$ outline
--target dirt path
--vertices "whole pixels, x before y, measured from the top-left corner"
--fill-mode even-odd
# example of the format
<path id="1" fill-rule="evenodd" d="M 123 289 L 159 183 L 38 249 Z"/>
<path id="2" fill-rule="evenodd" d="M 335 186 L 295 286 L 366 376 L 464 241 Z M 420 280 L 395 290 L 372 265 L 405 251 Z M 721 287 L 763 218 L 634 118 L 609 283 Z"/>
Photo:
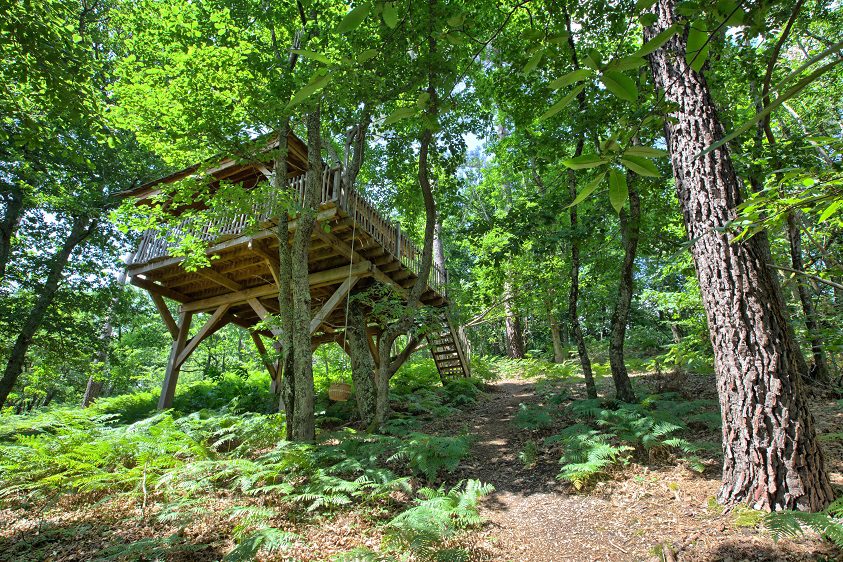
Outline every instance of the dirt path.
<path id="1" fill-rule="evenodd" d="M 713 471 L 701 476 L 675 464 L 651 467 L 632 465 L 622 473 L 586 493 L 575 493 L 555 477 L 559 473 L 558 454 L 539 455 L 535 465 L 528 467 L 519 459 L 519 453 L 532 437 L 539 445 L 542 438 L 518 427 L 514 422 L 520 405 L 539 403 L 541 399 L 532 383 L 517 379 L 497 381 L 475 406 L 448 420 L 443 433 L 461 432 L 473 435 L 472 452 L 454 476 L 459 479 L 477 479 L 494 485 L 497 490 L 482 502 L 481 513 L 488 524 L 471 538 L 472 559 L 521 562 L 600 561 L 662 561 L 661 545 L 668 545 L 681 562 L 839 560 L 832 545 L 820 545 L 815 539 L 783 540 L 775 544 L 764 529 L 736 525 L 731 514 L 712 511 L 709 503 L 719 487 L 720 475 Z M 572 385 L 568 390 L 582 394 L 581 385 Z"/>
<path id="2" fill-rule="evenodd" d="M 520 403 L 534 403 L 539 401 L 532 384 L 517 380 L 503 380 L 494 384 L 494 392 L 465 416 L 461 416 L 475 438 L 472 453 L 462 469 L 465 476 L 494 484 L 496 491 L 483 502 L 482 514 L 489 523 L 487 530 L 495 542 L 496 559 L 536 562 L 553 561 L 620 560 L 636 557 L 626 544 L 632 530 L 625 519 L 607 515 L 614 510 L 610 502 L 599 497 L 566 494 L 563 486 L 556 478 L 559 469 L 555 462 L 540 458 L 534 467 L 528 469 L 518 456 L 529 436 L 513 423 Z"/>

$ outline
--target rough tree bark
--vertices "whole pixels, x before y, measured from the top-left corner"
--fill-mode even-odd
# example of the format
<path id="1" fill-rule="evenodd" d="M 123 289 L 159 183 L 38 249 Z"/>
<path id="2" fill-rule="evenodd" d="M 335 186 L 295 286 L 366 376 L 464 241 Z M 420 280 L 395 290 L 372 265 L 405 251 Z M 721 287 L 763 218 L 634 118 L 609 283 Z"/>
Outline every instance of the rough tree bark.
<path id="1" fill-rule="evenodd" d="M 375 420 L 377 408 L 377 391 L 375 381 L 375 362 L 370 349 L 367 334 L 367 321 L 364 310 L 359 303 L 352 301 L 349 305 L 347 323 L 345 333 L 348 351 L 351 363 L 352 378 L 354 383 L 356 400 L 361 421 L 366 428 L 371 427 Z"/>
<path id="2" fill-rule="evenodd" d="M 284 409 L 286 421 L 286 436 L 288 440 L 293 440 L 293 423 L 295 408 L 295 380 L 293 343 L 292 256 L 289 240 L 289 217 L 287 205 L 282 205 L 278 213 L 278 223 L 276 233 L 279 244 L 279 291 L 278 295 L 280 332 L 277 337 L 280 356 L 278 363 L 280 383 L 279 410 Z M 287 179 L 288 171 L 288 156 L 289 120 L 285 119 L 280 127 L 278 152 L 274 163 L 273 188 L 276 193 L 286 193 L 290 198 L 294 196 L 290 191 Z"/>
<path id="3" fill-rule="evenodd" d="M 316 225 L 317 209 L 322 180 L 321 137 L 321 117 L 319 103 L 307 115 L 308 148 L 308 168 L 302 210 L 298 218 L 291 251 L 292 335 L 293 373 L 293 386 L 294 390 L 292 420 L 292 437 L 296 441 L 313 441 L 315 437 L 314 400 L 311 336 L 309 327 L 311 320 L 311 297 L 308 276 L 308 253 L 312 234 Z"/>
<path id="4" fill-rule="evenodd" d="M 564 352 L 560 330 L 560 326 L 549 300 L 546 304 L 554 354 L 554 363 L 559 364 L 565 361 Z"/>
<path id="5" fill-rule="evenodd" d="M 65 268 L 72 253 L 96 228 L 97 222 L 88 216 L 77 216 L 72 219 L 70 231 L 59 249 L 50 261 L 49 271 L 44 283 L 37 293 L 35 303 L 27 316 L 10 352 L 0 385 L 0 407 L 1 409 L 23 369 L 25 357 L 35 334 L 42 324 L 46 313 L 53 301 L 61 280 Z"/>
<path id="6" fill-rule="evenodd" d="M 756 508 L 820 510 L 834 498 L 805 396 L 797 358 L 799 352 L 788 326 L 781 289 L 767 264 L 770 246 L 764 233 L 735 242 L 730 224 L 743 197 L 726 146 L 698 157 L 701 152 L 724 136 L 704 75 L 692 70 L 686 61 L 687 44 L 684 36 L 675 36 L 648 57 L 656 85 L 676 108 L 664 125 L 679 200 L 706 311 L 713 348 L 723 424 L 723 445 L 724 459 L 722 485 L 718 498 L 724 504 L 747 502 Z M 644 30 L 647 41 L 676 22 L 675 0 L 659 0 L 653 9 L 658 21 Z"/>
<path id="7" fill-rule="evenodd" d="M 622 242 L 624 249 L 624 257 L 621 268 L 617 300 L 611 319 L 610 330 L 609 357 L 612 375 L 618 399 L 627 402 L 635 402 L 635 396 L 626 367 L 624 357 L 624 341 L 633 293 L 633 276 L 634 264 L 640 233 L 640 199 L 635 186 L 635 180 L 630 172 L 631 180 L 628 185 L 630 210 L 622 209 L 620 215 L 620 223 Z"/>

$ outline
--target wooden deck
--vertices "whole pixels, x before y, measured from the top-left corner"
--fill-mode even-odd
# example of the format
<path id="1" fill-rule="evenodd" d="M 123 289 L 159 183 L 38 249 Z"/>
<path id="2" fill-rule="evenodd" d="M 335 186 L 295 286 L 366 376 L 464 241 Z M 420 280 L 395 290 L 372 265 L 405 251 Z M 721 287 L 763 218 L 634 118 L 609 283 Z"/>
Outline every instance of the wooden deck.
<path id="1" fill-rule="evenodd" d="M 222 303 L 228 305 L 224 320 L 249 328 L 260 320 L 261 308 L 273 313 L 278 311 L 277 277 L 278 261 L 277 219 L 268 210 L 273 202 L 267 202 L 266 209 L 254 207 L 250 215 L 240 214 L 222 219 L 213 228 L 184 221 L 174 231 L 176 238 L 189 234 L 203 238 L 209 245 L 207 252 L 212 257 L 210 268 L 188 273 L 182 266 L 183 259 L 169 255 L 172 248 L 167 236 L 151 231 L 144 235 L 128 266 L 129 282 L 156 295 L 170 298 L 181 303 L 181 310 L 192 313 L 216 311 Z M 404 292 L 415 283 L 420 268 L 421 252 L 402 232 L 399 226 L 384 218 L 365 197 L 355 191 L 342 189 L 338 169 L 326 169 L 323 178 L 318 217 L 319 223 L 313 235 L 309 255 L 309 265 L 314 319 L 313 334 L 326 334 L 325 341 L 344 326 L 343 307 L 337 306 L 343 298 L 331 299 L 348 279 L 359 289 L 380 280 Z M 234 165 L 213 171 L 215 179 L 242 182 L 247 186 L 267 180 L 267 168 Z M 439 307 L 446 304 L 446 272 L 434 267 L 429 277 L 429 288 L 422 299 L 425 304 Z M 305 173 L 291 177 L 290 183 L 300 202 L 303 196 Z M 256 217 L 260 227 L 244 232 L 252 217 Z M 291 239 L 297 221 L 292 217 L 289 234 Z"/>

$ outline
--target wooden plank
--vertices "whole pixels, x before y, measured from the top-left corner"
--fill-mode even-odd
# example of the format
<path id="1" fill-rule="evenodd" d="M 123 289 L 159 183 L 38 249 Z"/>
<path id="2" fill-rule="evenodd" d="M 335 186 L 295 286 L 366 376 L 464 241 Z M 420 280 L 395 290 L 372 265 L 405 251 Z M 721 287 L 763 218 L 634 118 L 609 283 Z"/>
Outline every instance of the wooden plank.
<path id="1" fill-rule="evenodd" d="M 134 275 L 128 280 L 131 284 L 144 289 L 172 299 L 182 303 L 186 302 L 190 299 L 186 295 L 139 276 Z"/>
<path id="2" fill-rule="evenodd" d="M 213 309 L 223 304 L 247 303 L 249 299 L 277 295 L 278 289 L 273 283 L 252 288 L 186 303 L 181 306 L 182 310 L 195 312 Z M 349 266 L 345 266 L 309 274 L 309 283 L 311 288 L 327 285 L 341 281 L 349 275 Z M 371 273 L 371 263 L 367 261 L 355 264 L 351 268 L 351 274 L 364 276 Z"/>
<path id="3" fill-rule="evenodd" d="M 361 278 L 360 275 L 350 276 L 344 281 L 324 304 L 313 318 L 309 326 L 310 334 L 313 334 L 326 317 L 333 312 L 341 301 Z"/>
<path id="4" fill-rule="evenodd" d="M 206 251 L 206 255 L 212 255 L 219 252 L 242 245 L 245 246 L 250 240 L 262 240 L 275 236 L 276 232 L 276 228 L 267 228 L 256 233 L 252 234 L 239 236 L 211 246 Z M 129 274 L 133 276 L 139 275 L 163 268 L 172 266 L 180 263 L 185 259 L 182 257 L 171 257 L 160 260 L 129 267 Z M 324 221 L 333 218 L 337 213 L 337 207 L 331 207 L 319 212 L 317 216 L 317 221 Z M 296 230 L 298 218 L 290 221 L 288 227 L 288 231 Z"/>
<path id="5" fill-rule="evenodd" d="M 230 279 L 216 271 L 210 268 L 204 268 L 196 271 L 197 274 L 218 284 L 231 290 L 236 291 L 242 290 L 242 285 Z"/>
<path id="6" fill-rule="evenodd" d="M 179 330 L 178 325 L 173 318 L 166 304 L 160 294 L 149 291 L 148 292 L 171 335 L 174 341 L 178 338 Z"/>
<path id="7" fill-rule="evenodd" d="M 210 318 L 206 322 L 197 334 L 187 343 L 179 354 L 176 360 L 176 366 L 180 367 L 201 342 L 208 336 L 219 328 L 224 315 L 225 316 L 231 304 L 223 304 L 218 307 Z"/>
<path id="8" fill-rule="evenodd" d="M 179 328 L 178 335 L 172 345 L 164 378 L 158 404 L 158 409 L 165 409 L 171 407 L 179 374 L 180 366 L 177 359 L 184 347 L 187 337 L 192 319 L 193 313 L 181 311 L 178 324 Z"/>
<path id="9" fill-rule="evenodd" d="M 332 233 L 326 233 L 318 225 L 315 231 L 316 236 L 324 241 L 340 254 L 353 262 L 366 260 L 358 251 L 352 249 L 350 245 L 340 239 Z M 381 271 L 378 267 L 373 265 L 372 274 L 376 280 L 386 284 L 389 284 L 395 287 L 403 297 L 407 297 L 409 293 L 403 287 Z"/>

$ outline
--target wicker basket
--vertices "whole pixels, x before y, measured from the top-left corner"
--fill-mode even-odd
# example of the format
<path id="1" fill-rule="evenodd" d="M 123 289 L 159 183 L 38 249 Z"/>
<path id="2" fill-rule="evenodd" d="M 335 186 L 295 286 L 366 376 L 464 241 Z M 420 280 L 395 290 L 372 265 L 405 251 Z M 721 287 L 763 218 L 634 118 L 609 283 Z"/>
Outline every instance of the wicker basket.
<path id="1" fill-rule="evenodd" d="M 332 383 L 328 389 L 328 395 L 331 400 L 339 402 L 344 402 L 348 400 L 351 390 L 351 385 L 346 383 Z"/>

